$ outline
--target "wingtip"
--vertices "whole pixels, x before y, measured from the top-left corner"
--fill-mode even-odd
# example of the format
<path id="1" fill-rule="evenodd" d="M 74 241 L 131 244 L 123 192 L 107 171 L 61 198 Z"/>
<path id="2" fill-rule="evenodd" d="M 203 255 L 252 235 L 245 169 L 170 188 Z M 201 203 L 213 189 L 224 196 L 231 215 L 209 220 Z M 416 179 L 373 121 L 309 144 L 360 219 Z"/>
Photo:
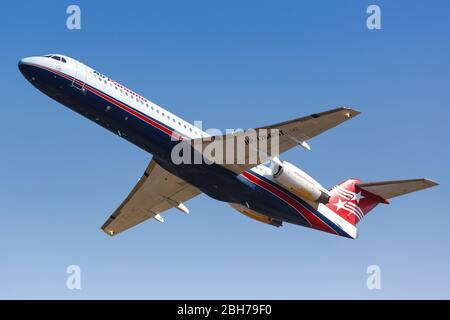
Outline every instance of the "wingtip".
<path id="1" fill-rule="evenodd" d="M 101 230 L 109 236 L 112 237 L 116 235 L 116 234 L 113 230 L 109 230 L 102 228 Z"/>
<path id="2" fill-rule="evenodd" d="M 351 107 L 342 107 L 342 111 L 343 110 L 345 111 L 348 118 L 353 117 L 354 117 L 360 114 L 361 112 Z"/>
<path id="3" fill-rule="evenodd" d="M 440 185 L 439 184 L 439 183 L 433 180 L 424 178 L 421 180 L 425 181 L 423 182 L 429 186 L 427 187 L 432 187 Z"/>

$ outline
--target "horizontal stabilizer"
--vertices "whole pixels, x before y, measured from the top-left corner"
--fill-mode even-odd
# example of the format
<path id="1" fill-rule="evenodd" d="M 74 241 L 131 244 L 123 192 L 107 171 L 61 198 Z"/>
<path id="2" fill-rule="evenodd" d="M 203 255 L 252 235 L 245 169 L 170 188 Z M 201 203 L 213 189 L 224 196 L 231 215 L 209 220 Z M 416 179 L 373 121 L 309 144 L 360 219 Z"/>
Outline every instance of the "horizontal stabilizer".
<path id="1" fill-rule="evenodd" d="M 413 192 L 439 185 L 435 182 L 427 179 L 421 179 L 400 180 L 392 181 L 384 181 L 380 182 L 362 183 L 356 185 L 360 188 L 387 200 L 401 195 Z"/>
<path id="2" fill-rule="evenodd" d="M 425 179 L 418 179 L 404 180 L 386 181 L 365 183 L 359 180 L 351 178 L 342 182 L 330 190 L 330 199 L 327 207 L 349 223 L 356 225 L 366 215 L 380 203 L 388 204 L 390 199 L 402 195 L 435 186 L 438 183 Z"/>

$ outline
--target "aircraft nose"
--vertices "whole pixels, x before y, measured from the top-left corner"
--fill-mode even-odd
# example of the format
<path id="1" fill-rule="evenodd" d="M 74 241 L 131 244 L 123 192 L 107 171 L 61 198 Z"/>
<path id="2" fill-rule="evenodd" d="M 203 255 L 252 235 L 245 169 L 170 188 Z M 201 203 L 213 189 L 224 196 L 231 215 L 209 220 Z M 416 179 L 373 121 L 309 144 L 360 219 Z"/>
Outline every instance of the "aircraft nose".
<path id="1" fill-rule="evenodd" d="M 18 64 L 18 68 L 25 78 L 29 79 L 34 75 L 32 75 L 34 67 L 32 66 L 34 57 L 28 57 L 20 60 Z"/>
<path id="2" fill-rule="evenodd" d="M 33 57 L 25 57 L 27 58 L 23 58 L 19 61 L 18 65 L 19 69 L 24 68 L 25 65 L 30 65 L 33 61 Z"/>

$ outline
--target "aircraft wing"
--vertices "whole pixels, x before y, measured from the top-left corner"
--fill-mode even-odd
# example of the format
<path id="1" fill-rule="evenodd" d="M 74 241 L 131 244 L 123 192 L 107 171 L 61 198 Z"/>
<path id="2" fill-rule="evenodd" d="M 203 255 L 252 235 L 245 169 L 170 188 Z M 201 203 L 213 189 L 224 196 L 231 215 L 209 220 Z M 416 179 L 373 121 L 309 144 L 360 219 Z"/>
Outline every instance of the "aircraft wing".
<path id="1" fill-rule="evenodd" d="M 257 138 L 253 138 L 247 139 L 247 146 L 244 152 L 239 153 L 236 146 L 239 145 L 238 139 L 247 134 L 246 132 L 237 132 L 221 136 L 202 138 L 203 149 L 214 141 L 223 140 L 224 150 L 219 163 L 238 174 L 239 174 L 280 154 L 288 150 L 297 145 L 309 149 L 307 141 L 324 132 L 358 115 L 360 112 L 350 108 L 342 107 L 331 110 L 284 122 L 255 129 Z M 271 142 L 275 139 L 279 139 L 278 148 L 271 148 Z M 227 146 L 227 140 L 235 139 L 233 145 L 234 150 Z M 278 129 L 278 134 L 270 134 L 270 129 Z M 267 141 L 268 147 L 263 149 L 260 143 Z M 227 159 L 227 153 L 231 154 L 232 159 Z M 190 143 L 194 143 L 200 139 L 195 139 Z M 253 156 L 257 153 L 257 159 Z"/>
<path id="2" fill-rule="evenodd" d="M 152 160 L 145 171 L 143 175 L 128 196 L 103 225 L 102 230 L 111 236 L 115 235 L 136 225 L 148 219 L 153 218 L 161 222 L 165 221 L 159 214 L 174 207 L 186 213 L 189 213 L 183 203 L 201 193 L 200 191 L 183 180 L 168 172 Z"/>

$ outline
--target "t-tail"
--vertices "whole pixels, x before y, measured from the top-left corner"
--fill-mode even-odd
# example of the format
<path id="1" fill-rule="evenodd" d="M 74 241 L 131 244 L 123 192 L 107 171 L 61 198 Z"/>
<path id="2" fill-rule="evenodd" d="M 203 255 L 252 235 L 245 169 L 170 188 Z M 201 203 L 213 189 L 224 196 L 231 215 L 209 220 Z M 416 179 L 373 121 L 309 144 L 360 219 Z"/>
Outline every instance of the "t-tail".
<path id="1" fill-rule="evenodd" d="M 435 186 L 437 183 L 433 181 L 425 179 L 419 179 L 388 181 L 365 183 L 359 180 L 351 178 L 340 183 L 330 190 L 330 198 L 327 207 L 347 222 L 354 226 L 358 223 L 373 209 L 379 204 L 388 204 L 390 199 L 402 195 Z"/>

